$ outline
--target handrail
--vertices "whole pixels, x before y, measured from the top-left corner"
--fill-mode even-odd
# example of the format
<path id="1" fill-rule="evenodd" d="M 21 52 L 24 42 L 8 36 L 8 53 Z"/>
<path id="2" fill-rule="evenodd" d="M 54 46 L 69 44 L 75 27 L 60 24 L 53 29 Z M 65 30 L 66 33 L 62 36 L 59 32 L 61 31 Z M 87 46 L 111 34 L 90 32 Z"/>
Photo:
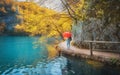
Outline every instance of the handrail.
<path id="1" fill-rule="evenodd" d="M 116 42 L 115 40 L 115 42 L 111 41 L 92 41 L 86 40 L 83 42 L 87 42 L 98 43 L 114 43 L 112 44 L 116 43 L 114 44 L 120 44 L 120 42 Z"/>
<path id="2" fill-rule="evenodd" d="M 93 54 L 92 43 L 103 43 L 116 44 L 120 44 L 120 42 L 107 41 L 94 41 L 86 40 L 83 42 L 88 42 L 89 43 L 90 53 L 91 57 Z"/>

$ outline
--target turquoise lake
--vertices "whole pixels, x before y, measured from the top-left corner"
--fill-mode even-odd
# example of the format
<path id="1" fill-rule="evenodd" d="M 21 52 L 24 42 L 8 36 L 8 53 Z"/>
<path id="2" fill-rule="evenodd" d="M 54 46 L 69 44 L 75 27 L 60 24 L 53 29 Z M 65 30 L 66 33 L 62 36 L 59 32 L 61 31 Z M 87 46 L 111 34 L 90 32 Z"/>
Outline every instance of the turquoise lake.
<path id="1" fill-rule="evenodd" d="M 38 43 L 38 41 L 39 37 L 35 37 L 19 36 L 0 36 L 0 75 L 120 75 L 120 69 L 117 68 L 113 68 L 109 66 L 105 66 L 98 68 L 96 68 L 86 63 L 86 60 L 82 59 L 72 58 L 74 57 L 61 56 L 51 60 L 47 60 L 48 56 L 48 52 L 44 44 Z"/>
<path id="2" fill-rule="evenodd" d="M 5 68 L 12 66 L 10 67 L 17 66 L 26 65 L 30 65 L 37 62 L 38 61 L 42 58 L 45 57 L 47 57 L 47 51 L 46 51 L 44 46 L 38 46 L 36 47 L 37 44 L 35 43 L 38 41 L 39 37 L 26 37 L 22 36 L 24 37 L 14 36 L 2 36 L 4 37 L 0 37 L 0 69 L 1 71 L 5 69 L 7 69 Z"/>

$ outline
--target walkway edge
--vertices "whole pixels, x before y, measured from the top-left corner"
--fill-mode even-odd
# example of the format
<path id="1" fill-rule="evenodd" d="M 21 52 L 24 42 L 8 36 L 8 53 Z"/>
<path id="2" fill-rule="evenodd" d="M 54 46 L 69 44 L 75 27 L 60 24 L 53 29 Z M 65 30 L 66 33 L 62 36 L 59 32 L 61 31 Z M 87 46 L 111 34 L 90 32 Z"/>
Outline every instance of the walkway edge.
<path id="1" fill-rule="evenodd" d="M 107 52 L 101 52 L 93 51 L 93 56 L 90 56 L 90 50 L 86 49 L 81 49 L 74 47 L 76 46 L 71 46 L 70 49 L 67 49 L 66 46 L 66 42 L 63 42 L 58 45 L 58 46 L 62 53 L 63 54 L 71 55 L 71 56 L 83 58 L 90 59 L 98 61 L 105 63 L 109 65 L 113 65 L 118 66 L 120 67 L 120 54 Z"/>

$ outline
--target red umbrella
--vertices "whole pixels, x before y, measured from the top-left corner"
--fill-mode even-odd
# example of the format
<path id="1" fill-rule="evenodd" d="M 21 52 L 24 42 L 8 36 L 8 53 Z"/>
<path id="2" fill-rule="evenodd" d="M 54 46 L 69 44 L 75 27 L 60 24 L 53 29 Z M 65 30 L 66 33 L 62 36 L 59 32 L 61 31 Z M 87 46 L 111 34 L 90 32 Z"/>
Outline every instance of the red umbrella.
<path id="1" fill-rule="evenodd" d="M 68 38 L 72 36 L 73 35 L 69 32 L 64 32 L 63 35 L 64 38 Z"/>

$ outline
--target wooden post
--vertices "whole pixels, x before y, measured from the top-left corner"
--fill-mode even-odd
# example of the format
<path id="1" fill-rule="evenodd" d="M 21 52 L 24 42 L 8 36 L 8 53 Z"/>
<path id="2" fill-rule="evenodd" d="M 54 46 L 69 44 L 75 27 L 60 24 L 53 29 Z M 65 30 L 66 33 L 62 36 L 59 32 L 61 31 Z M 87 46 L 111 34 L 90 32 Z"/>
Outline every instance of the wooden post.
<path id="1" fill-rule="evenodd" d="M 90 55 L 93 56 L 92 47 L 92 42 L 89 43 Z"/>
<path id="2" fill-rule="evenodd" d="M 112 44 L 120 44 L 120 42 L 107 41 L 92 41 L 86 40 L 83 42 L 89 43 L 90 54 L 92 57 L 93 53 L 92 44 L 94 43 L 98 43 L 105 44 L 103 43 Z M 108 50 L 107 49 L 107 51 L 108 51 Z M 117 50 L 117 52 L 118 52 L 118 51 Z"/>

